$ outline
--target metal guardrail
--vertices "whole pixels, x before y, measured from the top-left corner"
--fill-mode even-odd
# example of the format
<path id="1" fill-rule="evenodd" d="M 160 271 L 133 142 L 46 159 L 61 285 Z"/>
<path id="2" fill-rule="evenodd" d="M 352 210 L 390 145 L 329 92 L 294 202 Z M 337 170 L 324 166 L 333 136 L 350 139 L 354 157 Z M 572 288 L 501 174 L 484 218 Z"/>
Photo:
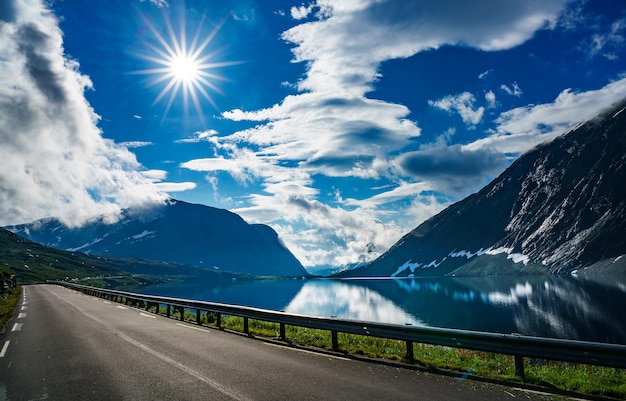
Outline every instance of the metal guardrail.
<path id="1" fill-rule="evenodd" d="M 338 332 L 370 336 L 406 341 L 406 360 L 409 364 L 414 362 L 413 343 L 420 343 L 511 355 L 515 357 L 515 371 L 518 376 L 524 376 L 524 358 L 534 358 L 603 366 L 626 369 L 626 345 L 612 344 L 527 336 L 515 334 L 501 334 L 452 329 L 406 325 L 384 324 L 360 321 L 308 316 L 248 307 L 201 301 L 155 296 L 84 286 L 65 282 L 54 283 L 92 295 L 120 302 L 135 304 L 144 303 L 147 309 L 154 306 L 165 305 L 168 318 L 173 308 L 180 311 L 181 320 L 184 319 L 184 309 L 196 310 L 196 323 L 200 324 L 201 311 L 216 313 L 217 317 L 216 326 L 221 329 L 221 315 L 227 315 L 244 317 L 244 333 L 248 335 L 248 319 L 280 323 L 280 339 L 286 340 L 285 325 L 304 327 L 331 331 L 332 346 L 335 351 L 339 350 L 337 336 Z"/>

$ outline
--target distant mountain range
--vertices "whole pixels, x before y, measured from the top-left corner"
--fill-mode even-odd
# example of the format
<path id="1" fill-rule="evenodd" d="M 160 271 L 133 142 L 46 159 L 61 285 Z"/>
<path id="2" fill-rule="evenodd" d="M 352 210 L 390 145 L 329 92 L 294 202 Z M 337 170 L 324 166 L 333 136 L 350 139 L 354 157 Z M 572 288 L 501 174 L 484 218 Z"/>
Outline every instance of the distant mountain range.
<path id="1" fill-rule="evenodd" d="M 19 236 L 7 230 L 0 228 L 0 269 L 8 270 L 16 274 L 19 284 L 28 284 L 51 280 L 79 280 L 84 283 L 105 287 L 112 286 L 131 286 L 142 285 L 164 281 L 177 280 L 183 277 L 194 277 L 216 281 L 231 281 L 235 278 L 245 278 L 224 272 L 217 272 L 196 267 L 164 262 L 155 262 L 133 259 L 112 259 L 75 252 L 63 251 L 41 245 Z"/>
<path id="2" fill-rule="evenodd" d="M 291 252 L 280 241 L 276 232 L 266 225 L 248 224 L 239 216 L 226 210 L 174 200 L 170 200 L 162 205 L 156 205 L 147 209 L 124 210 L 121 220 L 113 224 L 107 224 L 102 218 L 78 228 L 68 228 L 56 219 L 44 219 L 32 223 L 6 227 L 12 232 L 41 244 L 61 250 L 74 251 L 111 258 L 130 258 L 175 263 L 202 267 L 210 271 L 225 271 L 254 276 L 308 276 L 307 272 Z"/>
<path id="3" fill-rule="evenodd" d="M 412 276 L 504 274 L 526 272 L 572 272 L 581 269 L 626 271 L 626 205 L 626 100 L 610 110 L 563 135 L 524 154 L 497 178 L 480 191 L 451 206 L 423 223 L 405 236 L 380 257 L 363 267 L 340 273 L 339 277 L 368 276 Z"/>

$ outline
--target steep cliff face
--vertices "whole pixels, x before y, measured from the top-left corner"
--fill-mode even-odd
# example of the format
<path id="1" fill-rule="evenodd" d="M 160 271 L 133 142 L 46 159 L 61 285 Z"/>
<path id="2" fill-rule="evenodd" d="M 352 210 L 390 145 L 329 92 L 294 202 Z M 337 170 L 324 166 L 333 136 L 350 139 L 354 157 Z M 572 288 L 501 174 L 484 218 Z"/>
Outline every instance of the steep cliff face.
<path id="1" fill-rule="evenodd" d="M 567 135 L 557 138 L 551 143 L 537 149 L 522 160 L 529 169 L 521 182 L 516 200 L 511 209 L 511 218 L 506 227 L 506 235 L 496 246 L 513 246 L 529 257 L 555 269 L 570 269 L 589 264 L 626 253 L 626 138 L 626 115 L 621 108 L 582 126 Z"/>
<path id="2" fill-rule="evenodd" d="M 344 276 L 391 276 L 457 274 L 486 274 L 544 270 L 560 272 L 570 271 L 602 262 L 605 267 L 614 262 L 621 265 L 620 256 L 626 254 L 626 114 L 626 101 L 611 110 L 559 137 L 524 154 L 497 178 L 479 192 L 451 206 L 422 224 L 405 236 L 380 257 L 364 267 L 343 273 Z"/>
<path id="3" fill-rule="evenodd" d="M 107 224 L 101 220 L 70 230 L 57 220 L 51 219 L 7 228 L 21 236 L 54 248 L 110 257 L 120 257 L 181 263 L 218 270 L 242 273 L 259 276 L 300 276 L 308 274 L 297 259 L 280 241 L 275 231 L 268 226 L 248 224 L 240 216 L 222 209 L 170 200 L 167 204 L 140 211 L 129 210 L 124 213 L 123 218 L 114 224 Z"/>

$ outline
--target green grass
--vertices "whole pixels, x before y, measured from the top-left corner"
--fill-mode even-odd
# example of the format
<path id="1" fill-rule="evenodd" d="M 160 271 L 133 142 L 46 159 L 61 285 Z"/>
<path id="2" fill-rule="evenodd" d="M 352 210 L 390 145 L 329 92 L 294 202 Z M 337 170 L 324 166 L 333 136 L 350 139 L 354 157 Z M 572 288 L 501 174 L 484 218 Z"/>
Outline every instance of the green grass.
<path id="1" fill-rule="evenodd" d="M 568 363 L 548 361 L 538 361 L 529 369 L 527 369 L 526 380 L 532 383 L 541 384 L 545 384 L 586 394 L 602 395 L 622 399 L 626 399 L 626 370 L 586 365 L 580 365 Z"/>
<path id="2" fill-rule="evenodd" d="M 4 327 L 4 326 L 11 317 L 19 300 L 19 297 L 21 292 L 21 288 L 19 286 L 12 290 L 8 290 L 4 295 L 0 295 L 0 328 Z"/>

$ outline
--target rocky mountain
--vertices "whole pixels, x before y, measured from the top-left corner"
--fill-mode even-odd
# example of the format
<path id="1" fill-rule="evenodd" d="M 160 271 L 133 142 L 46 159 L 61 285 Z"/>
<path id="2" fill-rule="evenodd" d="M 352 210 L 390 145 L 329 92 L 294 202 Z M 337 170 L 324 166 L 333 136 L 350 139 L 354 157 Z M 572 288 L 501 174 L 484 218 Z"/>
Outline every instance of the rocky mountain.
<path id="1" fill-rule="evenodd" d="M 102 218 L 78 228 L 67 228 L 57 219 L 44 219 L 33 223 L 7 227 L 11 231 L 31 240 L 57 249 L 80 252 L 112 258 L 130 258 L 177 263 L 203 267 L 210 270 L 235 272 L 256 276 L 302 276 L 309 275 L 292 253 L 281 243 L 276 232 L 268 226 L 246 223 L 240 216 L 225 210 L 170 199 L 166 204 L 139 210 L 125 210 L 120 220 L 110 225 Z"/>
<path id="2" fill-rule="evenodd" d="M 626 270 L 626 226 L 626 100 L 608 111 L 548 143 L 542 144 L 524 154 L 498 177 L 480 191 L 452 205 L 423 223 L 406 235 L 385 253 L 366 266 L 340 274 L 340 276 L 401 276 L 503 274 L 526 272 L 571 272 L 579 269 L 612 270 Z"/>

